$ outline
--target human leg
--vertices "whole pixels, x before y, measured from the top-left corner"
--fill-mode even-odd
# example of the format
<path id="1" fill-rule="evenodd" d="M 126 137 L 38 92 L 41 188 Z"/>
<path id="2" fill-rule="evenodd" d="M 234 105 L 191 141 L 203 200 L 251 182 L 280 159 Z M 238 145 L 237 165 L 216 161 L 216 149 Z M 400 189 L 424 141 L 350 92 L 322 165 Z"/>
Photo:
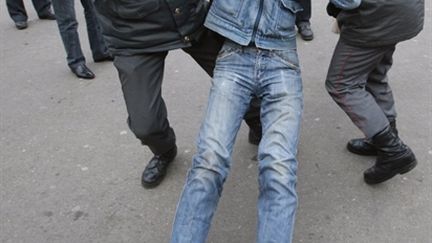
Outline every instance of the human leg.
<path id="1" fill-rule="evenodd" d="M 377 103 L 371 93 L 366 90 L 366 85 L 369 73 L 373 71 L 386 52 L 386 47 L 372 48 L 364 48 L 351 46 L 339 40 L 334 52 L 327 76 L 326 81 L 326 88 L 332 98 L 345 112 L 357 127 L 364 133 L 367 138 L 371 138 L 379 132 L 389 125 L 389 121 L 379 105 Z"/>
<path id="2" fill-rule="evenodd" d="M 382 60 L 375 70 L 369 75 L 369 77 L 366 88 L 374 97 L 378 105 L 379 105 L 390 122 L 390 126 L 385 130 L 374 136 L 372 140 L 372 144 L 375 149 L 378 156 L 377 160 L 374 166 L 365 171 L 364 176 L 365 181 L 369 184 L 373 184 L 380 183 L 389 179 L 398 174 L 403 174 L 408 172 L 414 168 L 418 163 L 414 154 L 408 146 L 404 144 L 398 136 L 398 132 L 396 128 L 396 117 L 395 104 L 391 88 L 388 83 L 388 79 L 387 74 L 393 63 L 392 57 L 395 50 L 395 46 L 388 48 L 387 54 L 385 53 Z"/>
<path id="3" fill-rule="evenodd" d="M 210 93 L 206 115 L 201 127 L 197 143 L 197 152 L 193 159 L 192 167 L 188 173 L 187 180 L 180 198 L 175 217 L 171 241 L 173 243 L 204 243 L 207 237 L 213 215 L 216 209 L 223 186 L 231 165 L 231 157 L 233 145 L 243 117 L 250 102 L 252 91 L 247 80 L 252 74 L 250 68 L 253 63 L 240 56 L 232 49 L 224 49 L 218 61 Z M 235 68 L 232 63 L 243 63 Z"/>
<path id="4" fill-rule="evenodd" d="M 74 0 L 53 0 L 52 2 L 54 10 L 56 16 L 60 34 L 66 51 L 67 56 L 67 60 L 69 67 L 73 68 L 81 64 L 85 64 L 85 59 L 81 49 L 79 37 L 77 29 L 78 27 L 78 23 L 76 19 Z"/>
<path id="5" fill-rule="evenodd" d="M 311 0 L 298 0 L 299 4 L 302 6 L 303 10 L 299 12 L 296 13 L 296 21 L 297 23 L 302 22 L 309 22 L 311 17 Z"/>
<path id="6" fill-rule="evenodd" d="M 17 29 L 21 30 L 27 28 L 27 19 L 28 19 L 24 4 L 22 0 L 6 0 L 6 1 L 8 12 L 10 16 L 14 22 Z"/>
<path id="7" fill-rule="evenodd" d="M 51 1 L 47 0 L 32 0 L 33 5 L 40 19 L 44 19 L 55 20 L 55 16 L 53 14 L 51 10 Z"/>
<path id="8" fill-rule="evenodd" d="M 375 147 L 378 155 L 375 165 L 368 169 L 364 173 L 364 179 L 367 184 L 375 184 L 383 182 L 398 174 L 406 173 L 415 167 L 417 163 L 415 156 L 409 147 L 404 144 L 391 128 L 390 123 L 384 110 L 380 107 L 372 94 L 365 87 L 370 73 L 378 66 L 384 56 L 392 54 L 394 50 L 394 46 L 389 46 L 373 48 L 363 48 L 350 46 L 340 41 L 339 41 L 334 54 L 327 77 L 326 88 L 332 97 L 351 119 L 364 133 L 367 139 L 371 139 L 371 144 Z M 389 107 L 393 107 L 392 102 L 385 102 L 386 104 L 390 103 Z M 389 92 L 385 92 L 388 98 Z"/>
<path id="9" fill-rule="evenodd" d="M 311 0 L 300 0 L 298 1 L 303 8 L 303 10 L 296 13 L 296 23 L 297 27 L 302 39 L 308 41 L 312 40 L 313 38 L 313 32 L 311 28 L 310 20 L 311 16 Z"/>
<path id="10" fill-rule="evenodd" d="M 101 28 L 98 21 L 93 3 L 91 0 L 81 0 L 82 5 L 84 9 L 84 13 L 86 21 L 88 35 L 91 49 L 94 61 L 97 62 L 108 60 L 112 60 L 111 56 L 108 52 L 105 42 L 103 38 Z"/>
<path id="11" fill-rule="evenodd" d="M 210 30 L 205 30 L 205 31 L 199 42 L 193 44 L 193 46 L 188 48 L 184 48 L 184 51 L 188 53 L 207 73 L 211 77 L 213 76 L 213 72 L 215 65 L 216 59 L 225 39 L 218 34 Z M 260 100 L 255 96 L 254 96 L 244 117 L 245 122 L 246 122 L 250 129 L 249 134 L 249 142 L 253 144 L 257 145 L 261 139 L 262 133 L 260 118 Z"/>
<path id="12" fill-rule="evenodd" d="M 143 173 L 142 182 L 144 187 L 152 187 L 158 185 L 164 177 L 168 164 L 175 158 L 175 135 L 173 130 L 170 126 L 167 117 L 167 111 L 166 106 L 161 94 L 161 89 L 164 67 L 164 62 L 167 52 L 161 52 L 130 56 L 117 56 L 113 62 L 118 71 L 124 97 L 128 114 L 128 124 L 131 130 L 140 141 L 144 145 L 148 146 L 155 156 L 150 161 Z"/>
<path id="13" fill-rule="evenodd" d="M 383 55 L 382 59 L 371 73 L 369 74 L 366 86 L 366 90 L 371 93 L 374 98 L 376 102 L 385 114 L 389 121 L 395 121 L 397 116 L 395 108 L 395 104 L 393 94 L 390 86 L 388 82 L 388 72 L 392 66 L 393 62 L 393 58 L 392 57 L 395 50 L 395 46 L 389 46 L 387 50 Z"/>
<path id="14" fill-rule="evenodd" d="M 258 217 L 257 242 L 271 242 L 286 243 L 291 242 L 293 233 L 296 208 L 297 204 L 296 183 L 297 159 L 296 159 L 303 105 L 302 83 L 296 50 L 288 50 L 284 51 L 273 51 L 271 55 L 260 63 L 265 63 L 262 71 L 260 84 L 261 110 L 263 134 L 258 153 L 259 169 L 259 179 Z"/>
<path id="15" fill-rule="evenodd" d="M 395 104 L 393 96 L 392 91 L 388 83 L 388 79 L 387 74 L 391 67 L 393 62 L 392 58 L 395 48 L 390 47 L 387 53 L 384 54 L 382 60 L 378 64 L 374 70 L 370 73 L 367 80 L 366 89 L 374 98 L 376 102 L 380 107 L 386 116 L 390 123 L 390 126 L 394 134 L 399 135 L 396 127 L 396 115 Z M 349 141 L 347 145 L 347 148 L 350 152 L 361 155 L 377 155 L 377 151 L 369 139 L 363 138 L 356 138 Z"/>

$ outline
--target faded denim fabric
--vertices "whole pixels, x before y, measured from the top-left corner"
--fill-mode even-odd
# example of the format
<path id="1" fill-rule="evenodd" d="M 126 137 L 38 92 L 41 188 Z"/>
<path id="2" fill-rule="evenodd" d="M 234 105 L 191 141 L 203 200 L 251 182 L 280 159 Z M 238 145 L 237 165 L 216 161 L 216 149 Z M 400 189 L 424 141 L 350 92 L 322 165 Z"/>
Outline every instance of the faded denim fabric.
<path id="1" fill-rule="evenodd" d="M 303 103 L 302 83 L 296 49 L 280 51 L 265 50 L 253 47 L 244 47 L 227 40 L 219 54 L 217 61 L 205 119 L 201 127 L 197 143 L 197 152 L 193 158 L 192 167 L 188 173 L 187 180 L 178 205 L 172 233 L 171 243 L 196 243 L 205 242 L 209 231 L 210 225 L 232 163 L 231 156 L 236 136 L 252 96 L 256 94 L 261 100 L 261 117 L 263 136 L 258 148 L 259 174 L 258 224 L 257 235 L 257 242 L 291 243 L 297 202 L 296 188 L 297 150 Z"/>

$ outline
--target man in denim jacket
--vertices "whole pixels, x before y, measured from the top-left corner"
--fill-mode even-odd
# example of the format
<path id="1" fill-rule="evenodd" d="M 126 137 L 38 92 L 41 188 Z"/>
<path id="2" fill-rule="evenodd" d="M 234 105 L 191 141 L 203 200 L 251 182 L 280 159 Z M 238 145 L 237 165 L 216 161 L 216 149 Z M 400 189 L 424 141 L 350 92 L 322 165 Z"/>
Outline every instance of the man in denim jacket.
<path id="1" fill-rule="evenodd" d="M 297 202 L 296 188 L 297 149 L 303 104 L 302 82 L 297 53 L 295 24 L 296 14 L 301 8 L 298 2 L 293 0 L 261 1 L 247 0 L 241 1 L 215 0 L 212 4 L 205 22 L 205 26 L 227 38 L 217 59 L 206 114 L 200 132 L 197 144 L 197 151 L 179 202 L 174 223 L 171 242 L 176 243 L 184 242 L 195 243 L 205 242 L 223 187 L 231 166 L 231 158 L 234 142 L 242 120 L 252 96 L 256 94 L 261 100 L 261 119 L 263 136 L 259 146 L 258 156 L 259 166 L 259 189 L 257 242 L 291 243 Z"/>
<path id="2" fill-rule="evenodd" d="M 303 104 L 302 82 L 297 53 L 295 23 L 296 13 L 302 9 L 297 1 L 291 0 L 265 1 L 243 0 L 244 1 L 214 0 L 206 19 L 205 26 L 227 38 L 219 54 L 214 72 L 213 84 L 210 93 L 206 115 L 201 128 L 197 144 L 197 151 L 178 205 L 173 227 L 171 243 L 198 243 L 205 242 L 223 187 L 231 166 L 231 157 L 233 146 L 241 121 L 251 97 L 256 94 L 261 100 L 261 119 L 263 136 L 259 146 L 258 156 L 259 166 L 259 186 L 257 242 L 290 243 L 292 239 L 297 201 L 296 189 L 297 149 Z M 340 7 L 347 9 L 358 6 L 355 0 L 341 2 Z"/>

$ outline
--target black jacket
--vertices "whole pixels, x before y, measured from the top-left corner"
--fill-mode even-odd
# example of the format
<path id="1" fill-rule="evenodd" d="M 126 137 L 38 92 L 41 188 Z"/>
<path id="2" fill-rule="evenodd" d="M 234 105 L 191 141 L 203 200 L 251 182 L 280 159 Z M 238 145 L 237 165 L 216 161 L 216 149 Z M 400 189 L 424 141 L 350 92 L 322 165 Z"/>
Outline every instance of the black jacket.
<path id="1" fill-rule="evenodd" d="M 346 11 L 336 11 L 331 7 L 327 9 L 330 15 L 337 15 L 337 20 L 341 29 L 341 39 L 351 45 L 365 47 L 374 47 L 394 44 L 411 38 L 417 35 L 423 29 L 424 17 L 424 0 L 362 0 L 361 4 L 357 9 Z"/>
<path id="2" fill-rule="evenodd" d="M 186 47 L 190 46 L 192 41 L 196 38 L 202 30 L 202 26 L 208 9 L 208 2 L 205 0 L 95 0 L 95 5 L 103 34 L 110 50 L 115 55 L 131 55 L 143 53 L 156 52 Z"/>

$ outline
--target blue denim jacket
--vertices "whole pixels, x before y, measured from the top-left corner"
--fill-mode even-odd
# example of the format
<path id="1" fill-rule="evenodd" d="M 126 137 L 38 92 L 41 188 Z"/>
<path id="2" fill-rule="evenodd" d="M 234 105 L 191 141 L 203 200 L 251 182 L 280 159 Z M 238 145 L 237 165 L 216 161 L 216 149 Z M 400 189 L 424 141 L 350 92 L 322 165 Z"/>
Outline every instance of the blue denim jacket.
<path id="1" fill-rule="evenodd" d="M 225 0 L 214 0 L 208 14 L 205 22 L 205 26 L 210 29 L 241 45 L 245 46 L 254 42 L 257 47 L 265 49 L 278 50 L 296 48 L 296 35 L 295 24 L 296 12 L 303 10 L 296 0 Z"/>

